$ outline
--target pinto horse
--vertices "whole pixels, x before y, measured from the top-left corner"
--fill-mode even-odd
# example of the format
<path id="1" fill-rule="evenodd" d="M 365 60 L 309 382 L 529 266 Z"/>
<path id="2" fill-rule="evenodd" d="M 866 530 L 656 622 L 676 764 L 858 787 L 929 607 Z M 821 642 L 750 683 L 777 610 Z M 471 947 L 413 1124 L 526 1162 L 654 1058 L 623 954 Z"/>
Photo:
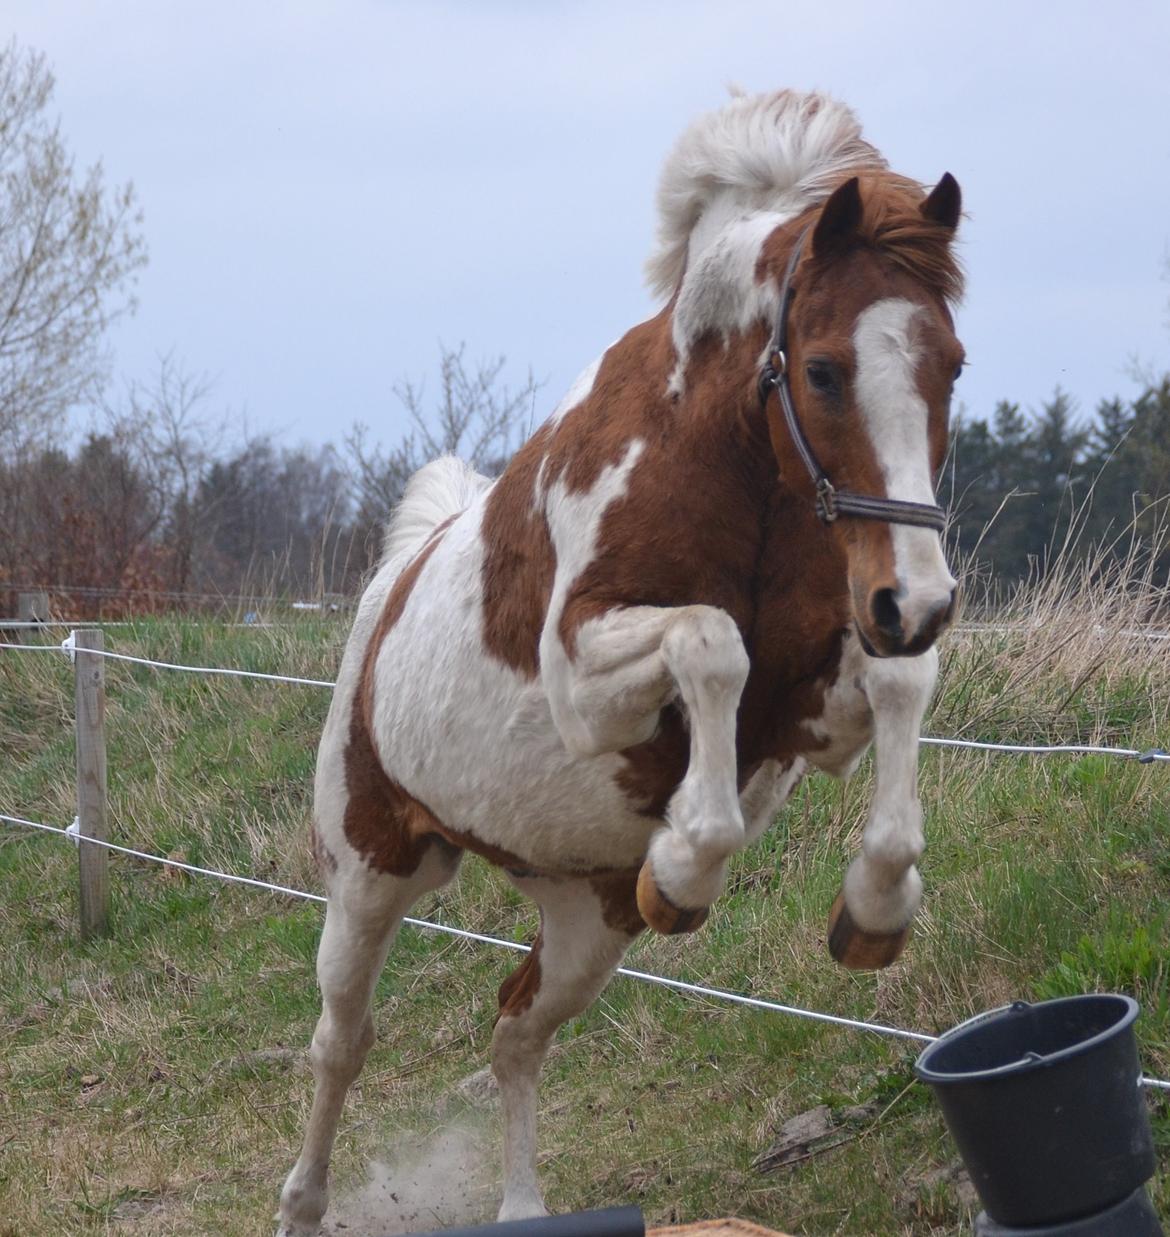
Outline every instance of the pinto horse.
<path id="1" fill-rule="evenodd" d="M 491 1055 L 504 1111 L 504 1220 L 545 1213 L 536 1175 L 537 1078 L 555 1030 L 595 1000 L 639 931 L 693 931 L 723 887 L 728 857 L 759 837 L 809 768 L 846 777 L 873 742 L 877 784 L 862 843 L 830 915 L 829 950 L 846 967 L 886 966 L 900 952 L 922 893 L 916 863 L 924 844 L 917 785 L 917 735 L 938 669 L 934 641 L 953 618 L 956 585 L 944 557 L 932 480 L 944 456 L 951 389 L 963 361 L 948 307 L 962 290 L 952 243 L 960 214 L 960 189 L 948 173 L 931 192 L 890 171 L 846 107 L 822 95 L 786 92 L 736 98 L 686 131 L 662 172 L 659 246 L 647 269 L 665 307 L 605 351 L 493 483 L 446 457 L 414 475 L 389 526 L 383 559 L 358 608 L 321 743 L 316 773 L 313 842 L 329 898 L 317 969 L 324 1007 L 310 1048 L 316 1088 L 302 1152 L 281 1193 L 281 1235 L 314 1234 L 325 1211 L 328 1160 L 344 1098 L 375 1038 L 371 994 L 399 922 L 418 898 L 452 880 L 465 850 L 485 856 L 541 907 L 541 928 L 531 953 L 501 987 Z"/>

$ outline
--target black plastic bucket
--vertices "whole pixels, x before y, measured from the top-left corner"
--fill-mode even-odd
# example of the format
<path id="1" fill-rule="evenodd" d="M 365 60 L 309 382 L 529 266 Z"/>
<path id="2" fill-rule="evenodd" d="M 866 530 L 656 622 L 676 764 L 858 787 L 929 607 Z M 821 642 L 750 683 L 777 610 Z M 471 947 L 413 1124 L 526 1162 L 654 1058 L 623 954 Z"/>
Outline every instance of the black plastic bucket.
<path id="1" fill-rule="evenodd" d="M 1022 1001 L 973 1018 L 950 1031 L 921 1053 L 914 1070 L 932 1089 L 990 1219 L 1003 1226 L 1049 1226 L 1094 1215 L 1128 1199 L 1155 1172 L 1155 1159 L 1133 1028 L 1139 1006 L 1128 996 L 1104 994 L 1063 998 L 1032 1005 Z"/>

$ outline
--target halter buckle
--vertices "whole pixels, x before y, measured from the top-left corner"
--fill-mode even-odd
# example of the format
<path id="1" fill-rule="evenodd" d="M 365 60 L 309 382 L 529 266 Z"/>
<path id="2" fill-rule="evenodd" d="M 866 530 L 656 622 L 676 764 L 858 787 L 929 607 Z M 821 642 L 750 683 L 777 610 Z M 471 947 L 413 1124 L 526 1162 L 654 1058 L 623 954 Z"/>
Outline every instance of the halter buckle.
<path id="1" fill-rule="evenodd" d="M 823 475 L 817 483 L 816 507 L 819 518 L 826 524 L 834 522 L 840 516 L 836 501 L 836 493 L 835 488 L 827 478 Z"/>

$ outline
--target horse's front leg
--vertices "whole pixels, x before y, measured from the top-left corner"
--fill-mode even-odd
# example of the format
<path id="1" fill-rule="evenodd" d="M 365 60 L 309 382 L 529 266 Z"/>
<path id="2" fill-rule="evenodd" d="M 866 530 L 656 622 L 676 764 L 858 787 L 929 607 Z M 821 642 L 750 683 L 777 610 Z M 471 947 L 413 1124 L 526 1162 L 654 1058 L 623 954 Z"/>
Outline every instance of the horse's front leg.
<path id="1" fill-rule="evenodd" d="M 902 952 L 921 899 L 922 885 L 916 864 L 924 849 L 923 818 L 917 783 L 919 738 L 922 720 L 934 686 L 938 667 L 938 653 L 933 649 L 917 657 L 901 659 L 870 659 L 864 686 L 873 715 L 875 758 L 875 791 L 859 854 L 852 862 L 830 916 L 829 947 L 834 960 L 851 969 L 875 969 L 891 964 Z"/>
<path id="2" fill-rule="evenodd" d="M 750 665 L 738 628 L 726 611 L 698 605 L 673 609 L 642 607 L 617 610 L 582 623 L 561 657 L 542 655 L 542 669 L 556 725 L 570 751 L 586 756 L 621 749 L 651 738 L 662 706 L 676 697 L 684 706 L 690 733 L 690 757 L 686 775 L 668 804 L 665 826 L 654 833 L 637 885 L 638 908 L 649 926 L 665 934 L 697 929 L 723 886 L 727 857 L 744 845 L 744 826 L 737 790 L 736 714 Z"/>

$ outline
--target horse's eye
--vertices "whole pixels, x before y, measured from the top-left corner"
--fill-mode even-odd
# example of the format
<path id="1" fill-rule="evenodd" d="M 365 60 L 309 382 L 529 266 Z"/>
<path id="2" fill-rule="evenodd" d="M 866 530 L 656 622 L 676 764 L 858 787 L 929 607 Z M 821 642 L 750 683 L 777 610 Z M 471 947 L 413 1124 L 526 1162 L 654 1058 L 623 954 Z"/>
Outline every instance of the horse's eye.
<path id="1" fill-rule="evenodd" d="M 964 362 L 960 362 L 955 370 L 952 381 L 957 381 L 962 375 L 965 366 Z"/>
<path id="2" fill-rule="evenodd" d="M 810 386 L 816 391 L 822 394 L 836 394 L 839 389 L 838 376 L 833 366 L 829 362 L 813 360 L 806 364 L 806 376 Z"/>

